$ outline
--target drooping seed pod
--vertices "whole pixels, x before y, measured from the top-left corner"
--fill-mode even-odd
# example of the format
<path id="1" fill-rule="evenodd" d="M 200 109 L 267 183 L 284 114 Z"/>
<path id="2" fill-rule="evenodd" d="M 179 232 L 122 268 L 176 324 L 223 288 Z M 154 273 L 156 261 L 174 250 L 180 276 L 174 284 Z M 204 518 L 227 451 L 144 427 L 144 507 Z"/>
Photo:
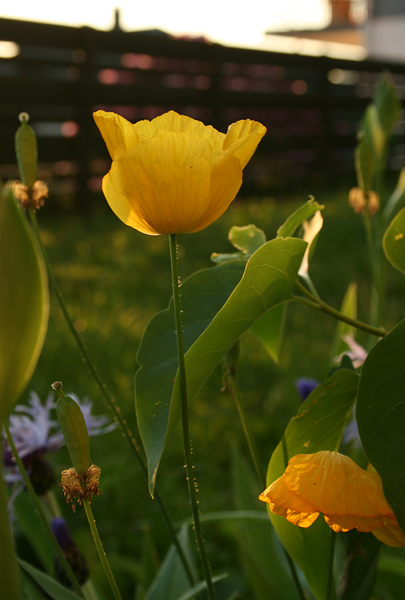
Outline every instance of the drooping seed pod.
<path id="1" fill-rule="evenodd" d="M 19 117 L 21 122 L 21 124 L 16 133 L 15 138 L 15 145 L 16 153 L 21 179 L 24 185 L 29 188 L 33 186 L 36 180 L 37 166 L 37 147 L 36 136 L 33 129 L 28 124 L 29 117 L 27 113 L 21 113 Z"/>
<path id="2" fill-rule="evenodd" d="M 56 410 L 58 419 L 72 462 L 74 468 L 78 474 L 82 474 L 86 473 L 90 466 L 90 448 L 88 431 L 83 414 L 78 404 L 69 396 L 62 395 L 58 398 Z"/>

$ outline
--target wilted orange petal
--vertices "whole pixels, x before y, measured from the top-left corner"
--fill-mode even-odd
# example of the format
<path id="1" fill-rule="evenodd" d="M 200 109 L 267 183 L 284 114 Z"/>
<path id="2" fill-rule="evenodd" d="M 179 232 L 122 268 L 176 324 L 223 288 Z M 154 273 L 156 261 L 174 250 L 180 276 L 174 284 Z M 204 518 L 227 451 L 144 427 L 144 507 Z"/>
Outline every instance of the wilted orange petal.
<path id="1" fill-rule="evenodd" d="M 394 520 L 388 519 L 384 519 L 385 523 L 385 526 L 376 529 L 372 531 L 373 535 L 380 541 L 384 543 L 388 546 L 395 547 L 405 547 L 405 534 L 399 526 L 397 521 L 394 516 Z"/>
<path id="2" fill-rule="evenodd" d="M 287 487 L 302 500 L 310 504 L 313 509 L 326 515 L 357 515 L 361 517 L 378 517 L 392 513 L 383 493 L 381 480 L 378 474 L 368 473 L 362 469 L 348 457 L 335 452 L 322 451 L 315 454 L 297 455 L 291 459 L 285 473 L 285 479 Z"/>
<path id="3" fill-rule="evenodd" d="M 278 479 L 259 496 L 260 500 L 266 502 L 270 505 L 270 510 L 275 514 L 286 517 L 289 522 L 304 528 L 309 527 L 315 521 L 320 512 L 314 512 L 311 506 L 301 500 L 290 491 L 285 484 L 284 475 Z"/>
<path id="4" fill-rule="evenodd" d="M 132 147 L 138 143 L 138 137 L 133 125 L 124 118 L 114 113 L 99 110 L 93 114 L 94 119 L 101 133 L 111 157 L 114 160 L 120 157 L 127 149 Z"/>
<path id="5" fill-rule="evenodd" d="M 324 515 L 326 523 L 336 532 L 345 532 L 355 529 L 361 532 L 370 532 L 384 524 L 384 521 L 382 517 L 363 517 L 355 515 Z"/>

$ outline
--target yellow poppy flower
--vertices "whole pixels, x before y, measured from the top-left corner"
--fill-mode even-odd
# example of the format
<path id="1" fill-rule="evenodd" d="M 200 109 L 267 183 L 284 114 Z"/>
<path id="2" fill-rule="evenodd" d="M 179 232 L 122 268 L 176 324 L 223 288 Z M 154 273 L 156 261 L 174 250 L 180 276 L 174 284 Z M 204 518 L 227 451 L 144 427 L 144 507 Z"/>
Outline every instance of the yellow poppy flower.
<path id="1" fill-rule="evenodd" d="M 291 458 L 283 476 L 278 479 L 259 496 L 260 500 L 269 503 L 271 512 L 283 516 L 290 522 L 306 529 L 313 523 L 322 512 L 326 522 L 336 532 L 344 532 L 353 529 L 363 532 L 373 532 L 378 539 L 391 546 L 405 546 L 405 535 L 399 527 L 398 522 L 384 495 L 381 479 L 377 473 L 363 470 L 348 457 L 336 452 L 322 451 L 315 454 L 300 454 Z"/>
<path id="2" fill-rule="evenodd" d="M 220 133 L 213 128 L 193 119 L 171 111 L 150 121 L 145 120 L 132 124 L 118 114 L 96 111 L 94 118 L 113 161 L 110 172 L 103 178 L 103 192 L 111 208 L 124 223 L 144 233 L 152 235 L 196 232 L 206 227 L 222 215 L 235 197 L 242 183 L 242 172 L 267 129 L 258 122 L 247 120 L 236 122 L 229 127 L 227 134 Z"/>

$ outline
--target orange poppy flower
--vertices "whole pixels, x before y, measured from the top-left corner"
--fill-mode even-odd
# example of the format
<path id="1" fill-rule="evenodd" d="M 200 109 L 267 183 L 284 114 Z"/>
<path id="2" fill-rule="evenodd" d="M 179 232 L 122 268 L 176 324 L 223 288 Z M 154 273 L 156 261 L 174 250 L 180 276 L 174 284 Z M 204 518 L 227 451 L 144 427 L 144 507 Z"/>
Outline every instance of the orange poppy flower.
<path id="1" fill-rule="evenodd" d="M 363 470 L 348 457 L 336 452 L 322 451 L 315 454 L 300 454 L 291 458 L 283 476 L 278 479 L 259 496 L 260 500 L 269 503 L 271 512 L 283 516 L 290 522 L 301 527 L 306 528 L 313 524 L 321 512 L 328 525 L 336 532 L 344 532 L 353 529 L 363 532 L 372 532 L 378 539 L 391 546 L 405 546 L 405 535 L 400 529 L 396 518 L 384 495 L 381 479 L 377 473 Z"/>

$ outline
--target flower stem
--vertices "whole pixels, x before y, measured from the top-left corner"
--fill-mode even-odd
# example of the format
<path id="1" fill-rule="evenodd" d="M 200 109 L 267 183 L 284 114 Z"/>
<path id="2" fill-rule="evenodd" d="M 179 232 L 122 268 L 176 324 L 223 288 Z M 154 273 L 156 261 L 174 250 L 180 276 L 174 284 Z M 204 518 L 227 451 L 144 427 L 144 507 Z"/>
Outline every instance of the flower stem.
<path id="1" fill-rule="evenodd" d="M 388 333 L 384 328 L 377 328 L 352 318 L 345 315 L 327 304 L 321 300 L 319 300 L 314 296 L 298 281 L 296 281 L 296 286 L 310 299 L 308 300 L 300 296 L 293 296 L 293 301 L 300 302 L 316 310 L 319 310 L 331 316 L 352 326 L 365 331 L 377 337 L 383 337 Z"/>
<path id="2" fill-rule="evenodd" d="M 334 557 L 336 542 L 336 535 L 334 531 L 331 531 L 331 535 L 329 551 L 328 567 L 326 589 L 325 596 L 325 600 L 332 600 L 333 596 L 333 571 Z"/>
<path id="3" fill-rule="evenodd" d="M 89 372 L 100 391 L 106 405 L 112 413 L 114 419 L 124 435 L 129 446 L 132 450 L 146 480 L 148 482 L 148 471 L 137 441 L 132 431 L 123 417 L 114 397 L 108 390 L 98 373 L 81 338 L 76 330 L 59 286 L 56 279 L 41 237 L 35 212 L 30 208 L 30 219 L 46 265 L 50 281 L 67 324 L 73 336 L 84 361 L 88 368 Z M 196 584 L 191 568 L 179 541 L 162 497 L 159 492 L 156 486 L 154 497 L 160 509 L 171 537 L 189 580 L 192 585 Z"/>
<path id="4" fill-rule="evenodd" d="M 98 531 L 93 515 L 89 498 L 85 498 L 83 503 L 93 538 L 99 557 L 106 575 L 111 587 L 115 600 L 122 600 L 120 593 L 111 569 L 102 545 L 101 540 L 99 536 Z"/>
<path id="5" fill-rule="evenodd" d="M 184 354 L 183 334 L 181 314 L 178 264 L 177 243 L 177 238 L 176 234 L 170 234 L 170 252 L 173 294 L 175 321 L 179 367 L 181 404 L 183 439 L 187 478 L 195 533 L 210 600 L 215 600 L 215 593 L 211 576 L 209 564 L 205 549 L 199 517 L 196 482 L 194 477 L 191 452 L 191 445 L 189 425 L 188 408 L 187 385 Z"/>
<path id="6" fill-rule="evenodd" d="M 246 414 L 242 404 L 238 385 L 236 380 L 236 376 L 233 374 L 231 369 L 227 365 L 227 373 L 229 381 L 229 390 L 237 407 L 242 427 L 249 450 L 254 467 L 261 486 L 265 489 L 266 483 L 264 475 L 262 472 L 258 458 L 258 454 L 255 442 L 250 433 L 247 422 Z"/>
<path id="7" fill-rule="evenodd" d="M 53 533 L 44 509 L 35 491 L 24 466 L 24 465 L 19 456 L 10 431 L 7 418 L 5 418 L 3 423 L 8 443 L 11 449 L 13 456 L 18 468 L 26 488 L 32 499 L 36 509 L 41 519 L 45 529 L 52 543 L 54 550 L 64 569 L 76 592 L 80 597 L 84 597 L 79 583 L 71 567 L 68 562 Z"/>

